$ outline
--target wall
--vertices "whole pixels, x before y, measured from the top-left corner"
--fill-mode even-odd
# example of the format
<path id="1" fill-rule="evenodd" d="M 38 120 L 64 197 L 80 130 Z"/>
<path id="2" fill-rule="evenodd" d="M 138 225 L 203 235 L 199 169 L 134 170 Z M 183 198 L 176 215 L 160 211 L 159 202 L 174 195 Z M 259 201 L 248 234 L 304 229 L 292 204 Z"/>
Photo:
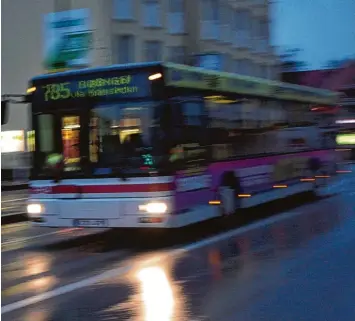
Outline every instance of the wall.
<path id="1" fill-rule="evenodd" d="M 1 77 L 2 81 L 1 94 L 21 94 L 25 93 L 29 79 L 34 76 L 43 72 L 42 65 L 42 20 L 43 22 L 42 14 L 53 11 L 53 1 L 49 0 L 33 0 L 29 1 L 17 0 L 2 0 L 2 49 L 1 56 L 2 62 Z M 29 109 L 27 105 L 22 104 L 18 105 L 11 104 L 8 123 L 2 126 L 2 130 L 12 130 L 29 129 L 31 125 L 28 116 Z"/>

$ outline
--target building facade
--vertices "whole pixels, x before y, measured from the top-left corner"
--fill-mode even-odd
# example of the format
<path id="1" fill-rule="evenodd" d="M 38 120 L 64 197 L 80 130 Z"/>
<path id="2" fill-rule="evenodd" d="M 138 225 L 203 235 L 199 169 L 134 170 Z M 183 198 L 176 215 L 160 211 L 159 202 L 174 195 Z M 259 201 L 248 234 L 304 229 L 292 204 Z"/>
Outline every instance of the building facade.
<path id="1" fill-rule="evenodd" d="M 20 94 L 25 92 L 28 80 L 34 76 L 48 71 L 45 62 L 45 53 L 48 43 L 53 42 L 53 36 L 45 30 L 48 18 L 54 13 L 67 12 L 62 15 L 66 20 L 66 25 L 57 20 L 57 27 L 68 27 L 68 21 L 74 18 L 74 11 L 78 9 L 86 9 L 87 15 L 86 33 L 90 33 L 90 38 L 86 60 L 81 59 L 82 65 L 76 67 L 99 66 L 121 63 L 149 61 L 168 61 L 186 64 L 196 64 L 199 56 L 205 54 L 218 54 L 218 69 L 253 76 L 278 80 L 278 59 L 270 44 L 269 19 L 269 0 L 238 0 L 234 1 L 222 0 L 35 0 L 28 1 L 18 0 L 2 0 L 2 94 Z M 31 149 L 28 137 L 32 135 L 28 107 L 21 105 L 10 105 L 9 122 L 2 126 L 2 142 L 3 157 L 5 151 L 11 151 L 15 155 L 11 148 L 5 147 L 12 145 L 13 137 L 23 137 L 24 142 L 17 144 L 20 150 L 27 151 Z M 73 39 L 76 44 L 83 38 L 70 35 L 66 39 Z"/>
<path id="2" fill-rule="evenodd" d="M 337 69 L 333 69 L 315 70 L 295 72 L 287 72 L 282 74 L 282 80 L 287 82 L 318 88 L 326 89 L 342 93 L 341 99 L 339 102 L 339 106 L 334 112 L 330 113 L 328 112 L 320 113 L 319 117 L 322 117 L 329 127 L 332 125 L 336 128 L 338 145 L 351 151 L 348 156 L 355 160 L 355 60 L 349 60 Z"/>

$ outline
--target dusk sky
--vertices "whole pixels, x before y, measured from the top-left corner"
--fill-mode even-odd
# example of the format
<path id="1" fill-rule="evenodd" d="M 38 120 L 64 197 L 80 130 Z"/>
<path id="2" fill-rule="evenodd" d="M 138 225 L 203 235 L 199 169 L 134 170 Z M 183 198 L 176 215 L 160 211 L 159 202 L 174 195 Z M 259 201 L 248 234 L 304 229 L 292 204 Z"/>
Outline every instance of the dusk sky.
<path id="1" fill-rule="evenodd" d="M 355 0 L 273 0 L 273 10 L 272 14 L 273 18 L 272 32 L 273 44 L 277 46 L 289 48 L 299 48 L 303 50 L 299 55 L 299 60 L 305 61 L 310 69 L 324 68 L 327 61 L 334 59 L 342 59 L 350 56 L 355 58 Z"/>

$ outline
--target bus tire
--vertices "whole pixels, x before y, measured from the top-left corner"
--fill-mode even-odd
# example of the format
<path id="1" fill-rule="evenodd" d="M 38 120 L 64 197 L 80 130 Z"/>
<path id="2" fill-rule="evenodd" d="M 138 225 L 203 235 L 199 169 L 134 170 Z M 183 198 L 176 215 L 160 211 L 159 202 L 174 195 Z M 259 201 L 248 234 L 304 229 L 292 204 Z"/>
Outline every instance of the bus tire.
<path id="1" fill-rule="evenodd" d="M 315 198 L 321 198 L 327 195 L 327 192 L 328 178 L 315 178 L 315 181 L 314 181 L 312 193 Z M 320 171 L 319 176 L 327 176 L 327 175 L 326 171 Z"/>
<path id="2" fill-rule="evenodd" d="M 239 207 L 237 195 L 239 193 L 240 187 L 239 179 L 235 176 L 234 172 L 230 171 L 224 173 L 221 180 L 218 190 L 218 198 L 220 201 L 220 213 L 222 217 L 231 215 L 235 213 Z"/>

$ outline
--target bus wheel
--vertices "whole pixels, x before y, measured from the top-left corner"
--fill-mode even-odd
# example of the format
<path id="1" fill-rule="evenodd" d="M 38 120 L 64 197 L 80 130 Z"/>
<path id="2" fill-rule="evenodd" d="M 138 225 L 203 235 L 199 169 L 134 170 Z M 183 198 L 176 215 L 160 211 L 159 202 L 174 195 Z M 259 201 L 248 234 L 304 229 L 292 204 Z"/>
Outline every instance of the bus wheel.
<path id="1" fill-rule="evenodd" d="M 223 176 L 221 183 L 218 189 L 218 193 L 219 199 L 221 203 L 220 206 L 220 210 L 221 216 L 227 216 L 235 213 L 238 207 L 237 191 L 239 183 L 233 172 L 226 172 Z"/>
<path id="2" fill-rule="evenodd" d="M 327 191 L 328 181 L 326 172 L 322 172 L 320 175 L 316 175 L 321 177 L 316 178 L 316 179 L 313 185 L 313 189 L 312 192 L 314 197 L 319 198 L 326 196 L 328 194 Z"/>

